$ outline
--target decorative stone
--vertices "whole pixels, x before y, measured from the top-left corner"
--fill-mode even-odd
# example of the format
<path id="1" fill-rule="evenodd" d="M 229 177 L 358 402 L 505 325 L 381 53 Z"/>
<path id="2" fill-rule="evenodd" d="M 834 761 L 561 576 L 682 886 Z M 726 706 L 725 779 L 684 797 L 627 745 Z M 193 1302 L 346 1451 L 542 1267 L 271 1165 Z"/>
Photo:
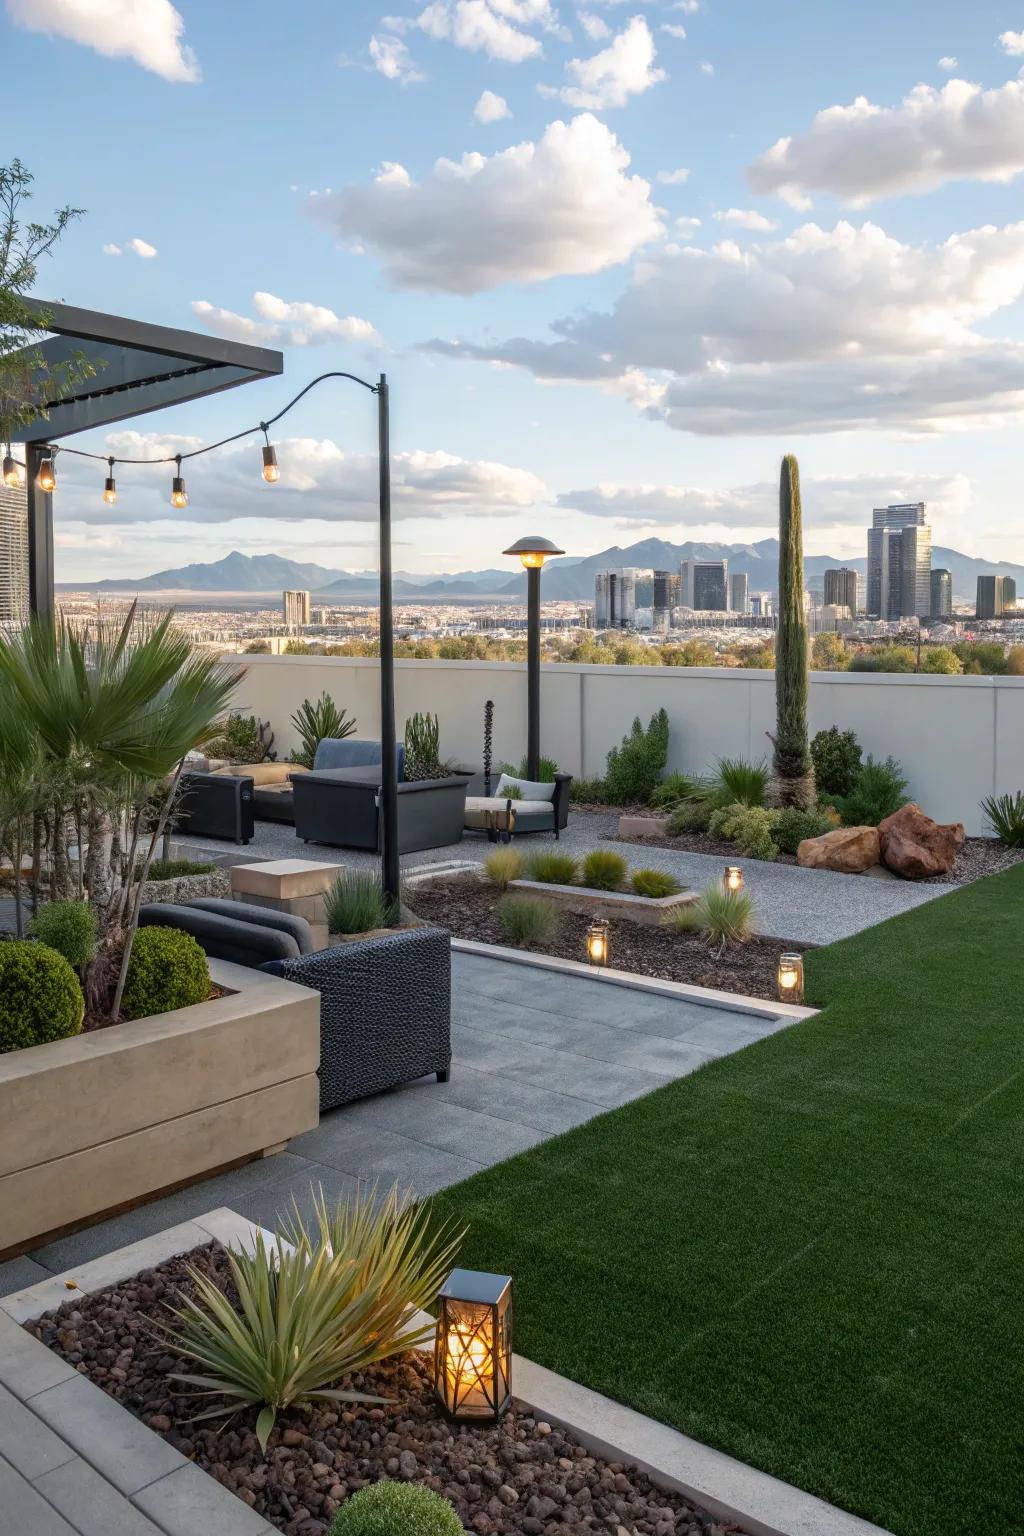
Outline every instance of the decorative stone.
<path id="1" fill-rule="evenodd" d="M 918 804 L 910 802 L 880 823 L 878 830 L 880 838 L 882 859 L 888 867 L 904 878 L 919 879 L 946 873 L 951 869 L 957 852 L 964 842 L 965 832 L 963 823 L 939 824 L 925 814 Z"/>
<path id="2" fill-rule="evenodd" d="M 880 861 L 880 843 L 878 829 L 868 826 L 835 829 L 821 836 L 801 841 L 796 852 L 799 866 L 847 873 L 863 873 Z"/>
<path id="3" fill-rule="evenodd" d="M 231 887 L 235 896 L 260 896 L 281 900 L 320 895 L 332 887 L 342 868 L 339 864 L 299 859 L 282 859 L 257 863 L 235 865 L 231 869 Z"/>

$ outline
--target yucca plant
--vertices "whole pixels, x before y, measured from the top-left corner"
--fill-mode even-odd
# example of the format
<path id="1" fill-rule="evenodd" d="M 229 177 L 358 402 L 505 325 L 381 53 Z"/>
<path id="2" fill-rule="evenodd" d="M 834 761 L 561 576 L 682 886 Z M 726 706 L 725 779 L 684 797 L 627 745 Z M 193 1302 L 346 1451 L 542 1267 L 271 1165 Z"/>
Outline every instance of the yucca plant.
<path id="1" fill-rule="evenodd" d="M 404 736 L 404 778 L 409 782 L 435 779 L 443 776 L 444 772 L 439 753 L 439 722 L 436 714 L 415 712 L 406 722 Z"/>
<path id="2" fill-rule="evenodd" d="M 995 835 L 1006 846 L 1016 848 L 1024 847 L 1024 793 L 1018 792 L 1014 795 L 1005 794 L 998 797 L 988 797 L 981 802 L 981 808 Z"/>
<path id="3" fill-rule="evenodd" d="M 763 806 L 770 782 L 770 771 L 766 760 L 762 759 L 757 763 L 750 763 L 743 759 L 724 759 L 719 760 L 714 780 L 715 798 L 719 804 L 726 805 L 738 803 L 751 807 Z"/>
<path id="4" fill-rule="evenodd" d="M 211 1278 L 189 1266 L 196 1297 L 182 1297 L 173 1321 L 160 1327 L 167 1343 L 199 1368 L 173 1377 L 213 1404 L 195 1415 L 196 1419 L 227 1418 L 246 1408 L 259 1407 L 255 1433 L 264 1452 L 279 1412 L 297 1402 L 384 1400 L 336 1384 L 382 1360 L 424 1344 L 434 1327 L 410 1328 L 410 1314 L 431 1304 L 452 1266 L 465 1232 L 448 1223 L 435 1224 L 429 1207 L 402 1199 L 396 1185 L 379 1203 L 375 1187 L 330 1210 L 321 1189 L 313 1194 L 313 1222 L 307 1226 L 297 1208 L 283 1227 L 284 1242 L 268 1244 L 258 1229 L 252 1253 L 228 1252 L 228 1263 L 240 1304 L 237 1309 Z"/>
<path id="5" fill-rule="evenodd" d="M 291 722 L 300 739 L 300 746 L 292 753 L 291 762 L 312 770 L 317 747 L 322 739 L 343 739 L 353 735 L 357 727 L 356 719 L 348 717 L 344 709 L 339 708 L 325 690 L 316 702 L 306 699 L 291 717 Z"/>
<path id="6" fill-rule="evenodd" d="M 754 917 L 754 904 L 749 892 L 728 890 L 714 884 L 702 893 L 695 904 L 696 920 L 710 944 L 723 948 L 727 942 L 741 943 L 749 939 L 753 931 Z"/>

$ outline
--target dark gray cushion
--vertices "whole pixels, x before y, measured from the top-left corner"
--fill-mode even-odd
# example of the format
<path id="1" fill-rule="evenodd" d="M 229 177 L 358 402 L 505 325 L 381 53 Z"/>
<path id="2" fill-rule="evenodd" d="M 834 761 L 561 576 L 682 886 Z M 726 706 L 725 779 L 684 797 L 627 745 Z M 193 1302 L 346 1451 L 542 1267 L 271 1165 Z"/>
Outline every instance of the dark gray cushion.
<path id="1" fill-rule="evenodd" d="M 313 947 L 313 937 L 310 925 L 304 918 L 257 904 L 240 902 L 228 898 L 195 898 L 187 906 L 233 919 L 271 928 L 290 935 L 296 942 L 300 954 L 312 953 Z"/>
<path id="2" fill-rule="evenodd" d="M 218 959 L 254 968 L 269 960 L 278 959 L 298 959 L 300 955 L 298 943 L 291 935 L 276 928 L 245 921 L 189 906 L 159 903 L 142 905 L 139 917 L 140 926 L 152 926 L 173 928 L 192 934 L 209 958 Z"/>

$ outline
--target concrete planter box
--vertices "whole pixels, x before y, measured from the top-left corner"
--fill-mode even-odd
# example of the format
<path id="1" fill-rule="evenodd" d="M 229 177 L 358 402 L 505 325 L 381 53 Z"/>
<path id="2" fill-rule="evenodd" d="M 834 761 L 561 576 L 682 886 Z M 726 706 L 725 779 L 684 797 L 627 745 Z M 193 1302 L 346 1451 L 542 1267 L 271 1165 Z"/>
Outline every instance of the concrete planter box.
<path id="1" fill-rule="evenodd" d="M 669 816 L 624 814 L 619 817 L 618 828 L 618 837 L 623 838 L 650 837 L 663 837 L 668 835 Z"/>
<path id="2" fill-rule="evenodd" d="M 311 989 L 222 962 L 211 962 L 211 977 L 227 994 L 198 1005 L 2 1055 L 0 1061 L 0 1255 L 22 1252 L 33 1242 L 200 1177 L 226 1165 L 281 1149 L 288 1140 L 318 1124 L 319 995 Z"/>
<path id="3" fill-rule="evenodd" d="M 667 913 L 693 903 L 697 898 L 697 892 L 685 890 L 662 898 L 646 897 L 633 892 L 597 890 L 574 885 L 561 885 L 522 879 L 510 881 L 509 890 L 521 894 L 543 898 L 561 907 L 595 917 L 623 919 L 651 926 L 660 926 Z"/>

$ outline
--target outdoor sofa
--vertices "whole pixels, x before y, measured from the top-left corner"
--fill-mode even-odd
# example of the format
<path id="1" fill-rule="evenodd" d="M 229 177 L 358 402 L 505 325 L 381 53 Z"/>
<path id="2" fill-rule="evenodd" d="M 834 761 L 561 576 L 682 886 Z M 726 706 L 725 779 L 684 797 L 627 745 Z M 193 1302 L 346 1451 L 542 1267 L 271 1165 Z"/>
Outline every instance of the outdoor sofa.
<path id="1" fill-rule="evenodd" d="M 465 825 L 468 830 L 484 830 L 494 840 L 500 837 L 506 842 L 513 836 L 542 832 L 554 833 L 556 841 L 568 822 L 569 800 L 572 774 L 556 773 L 552 782 L 535 782 L 502 773 L 492 796 L 468 796 L 465 805 Z"/>

